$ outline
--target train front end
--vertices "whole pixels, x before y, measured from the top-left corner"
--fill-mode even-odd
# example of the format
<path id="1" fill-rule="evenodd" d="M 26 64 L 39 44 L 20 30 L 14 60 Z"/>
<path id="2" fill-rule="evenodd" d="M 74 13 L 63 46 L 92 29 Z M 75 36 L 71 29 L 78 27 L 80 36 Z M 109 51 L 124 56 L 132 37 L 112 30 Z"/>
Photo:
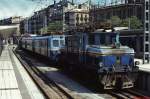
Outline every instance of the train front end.
<path id="1" fill-rule="evenodd" d="M 99 62 L 99 66 L 100 68 L 98 72 L 100 74 L 99 77 L 99 78 L 101 82 L 104 86 L 105 89 L 113 89 L 113 87 L 121 88 L 122 89 L 126 88 L 130 88 L 134 86 L 134 84 L 136 77 L 136 73 L 138 72 L 138 68 L 134 62 L 134 50 L 129 48 L 125 48 L 121 47 L 120 49 L 105 49 L 105 51 L 101 51 L 104 56 L 98 57 L 102 60 Z"/>
<path id="2" fill-rule="evenodd" d="M 129 46 L 122 46 L 119 41 L 119 35 L 117 34 L 110 33 L 106 34 L 101 34 L 99 40 L 101 41 L 100 44 L 88 46 L 88 53 L 93 55 L 92 56 L 93 58 L 94 56 L 98 67 L 98 77 L 100 82 L 104 87 L 104 89 L 113 89 L 117 88 L 121 89 L 130 88 L 134 87 L 134 83 L 136 79 L 138 70 L 137 63 L 136 61 L 134 64 L 134 51 L 133 49 L 128 47 Z M 97 35 L 96 37 L 98 37 Z"/>

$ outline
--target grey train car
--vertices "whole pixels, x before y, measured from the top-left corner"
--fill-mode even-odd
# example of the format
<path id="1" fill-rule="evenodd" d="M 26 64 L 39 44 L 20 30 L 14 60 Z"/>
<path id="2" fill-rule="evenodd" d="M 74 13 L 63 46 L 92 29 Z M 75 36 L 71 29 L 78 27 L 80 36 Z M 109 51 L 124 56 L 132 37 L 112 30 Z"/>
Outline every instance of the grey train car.
<path id="1" fill-rule="evenodd" d="M 52 60 L 57 62 L 59 60 L 60 48 L 64 46 L 65 42 L 65 36 L 63 35 L 53 35 L 51 36 L 46 36 L 42 37 L 42 36 L 29 37 L 25 38 L 27 37 L 22 38 L 21 42 L 20 46 L 21 44 L 21 48 L 28 50 L 28 51 L 36 53 L 43 56 L 47 57 Z"/>
<path id="2" fill-rule="evenodd" d="M 111 32 L 102 32 L 100 33 L 77 33 L 73 35 L 67 36 L 66 37 L 66 42 L 65 47 L 61 49 L 61 58 L 60 62 L 64 62 L 70 64 L 76 64 L 74 65 L 66 65 L 68 69 L 69 68 L 79 71 L 87 71 L 87 75 L 91 75 L 94 74 L 93 78 L 97 79 L 99 84 L 105 89 L 112 89 L 119 88 L 123 89 L 130 88 L 134 87 L 134 83 L 136 78 L 136 75 L 138 71 L 138 67 L 136 66 L 139 62 L 134 63 L 134 51 L 133 49 L 128 47 L 129 46 L 122 46 L 119 41 L 119 33 Z"/>

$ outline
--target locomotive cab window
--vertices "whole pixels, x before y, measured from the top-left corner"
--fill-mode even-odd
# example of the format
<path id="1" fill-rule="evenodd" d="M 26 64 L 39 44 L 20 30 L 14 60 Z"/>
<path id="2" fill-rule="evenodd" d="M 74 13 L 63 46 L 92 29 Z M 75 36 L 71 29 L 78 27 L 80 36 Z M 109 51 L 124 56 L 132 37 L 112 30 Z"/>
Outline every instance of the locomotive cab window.
<path id="1" fill-rule="evenodd" d="M 100 34 L 95 34 L 97 35 L 93 34 L 89 35 L 89 39 L 88 37 L 89 41 L 88 39 L 90 45 L 100 44 L 101 45 L 105 46 L 109 46 L 113 44 L 114 45 L 120 43 L 119 40 L 119 36 L 116 32 L 115 34 L 113 33 L 98 33 Z M 97 36 L 99 37 L 96 37 Z"/>
<path id="2" fill-rule="evenodd" d="M 118 36 L 120 35 L 116 34 L 109 34 L 105 35 L 107 34 L 104 34 L 100 35 L 100 44 L 103 45 L 108 46 L 114 44 L 119 43 L 119 37 Z"/>
<path id="3" fill-rule="evenodd" d="M 55 47 L 59 47 L 59 40 L 53 40 L 53 46 Z"/>

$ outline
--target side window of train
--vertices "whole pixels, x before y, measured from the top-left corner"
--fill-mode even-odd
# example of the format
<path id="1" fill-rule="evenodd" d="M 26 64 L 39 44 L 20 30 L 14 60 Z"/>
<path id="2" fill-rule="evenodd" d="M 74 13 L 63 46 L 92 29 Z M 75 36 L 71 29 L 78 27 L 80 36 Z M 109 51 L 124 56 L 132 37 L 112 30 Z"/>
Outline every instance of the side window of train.
<path id="1" fill-rule="evenodd" d="M 59 45 L 59 41 L 57 40 L 53 40 L 53 47 L 58 47 Z"/>

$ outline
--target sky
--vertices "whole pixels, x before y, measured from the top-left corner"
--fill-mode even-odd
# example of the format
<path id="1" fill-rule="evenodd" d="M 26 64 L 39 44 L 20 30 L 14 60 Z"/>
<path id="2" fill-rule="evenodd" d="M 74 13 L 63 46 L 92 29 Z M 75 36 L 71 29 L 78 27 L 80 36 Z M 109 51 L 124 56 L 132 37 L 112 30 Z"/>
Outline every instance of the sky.
<path id="1" fill-rule="evenodd" d="M 29 0 L 0 0 L 0 19 L 5 18 L 7 18 L 11 16 L 25 16 L 23 17 L 28 16 L 29 16 L 33 13 L 35 8 L 37 7 L 37 3 L 33 2 Z"/>
<path id="2" fill-rule="evenodd" d="M 30 16 L 36 11 L 42 8 L 44 8 L 44 7 L 49 5 L 53 3 L 53 0 L 0 0 L 0 19 L 7 18 L 13 16 L 21 16 L 26 17 Z M 86 0 L 73 0 L 79 2 L 84 2 L 88 0 Z M 43 1 L 41 2 L 39 4 L 39 1 Z M 101 1 L 103 0 L 98 0 Z M 59 0 L 55 0 L 57 1 Z"/>

